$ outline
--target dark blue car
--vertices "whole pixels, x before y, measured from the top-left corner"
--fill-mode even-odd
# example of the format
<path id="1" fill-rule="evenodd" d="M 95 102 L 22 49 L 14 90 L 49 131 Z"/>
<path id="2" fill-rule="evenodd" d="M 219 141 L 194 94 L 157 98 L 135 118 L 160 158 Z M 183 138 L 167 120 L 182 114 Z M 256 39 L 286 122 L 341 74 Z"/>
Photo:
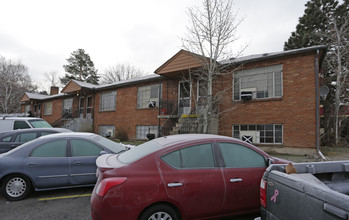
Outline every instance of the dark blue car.
<path id="1" fill-rule="evenodd" d="M 2 194 L 9 200 L 15 201 L 23 199 L 33 190 L 37 191 L 84 186 L 93 186 L 96 182 L 96 159 L 100 154 L 107 153 L 119 153 L 128 149 L 127 147 L 95 134 L 90 133 L 72 132 L 70 133 L 61 133 L 44 136 L 23 144 L 20 146 L 6 153 L 0 154 L 0 181 Z"/>
<path id="2" fill-rule="evenodd" d="M 43 136 L 51 134 L 67 132 L 71 132 L 73 131 L 63 128 L 30 128 L 28 129 L 21 129 L 2 132 L 0 132 L 0 154 L 8 151 L 24 143 L 35 139 L 41 136 Z"/>

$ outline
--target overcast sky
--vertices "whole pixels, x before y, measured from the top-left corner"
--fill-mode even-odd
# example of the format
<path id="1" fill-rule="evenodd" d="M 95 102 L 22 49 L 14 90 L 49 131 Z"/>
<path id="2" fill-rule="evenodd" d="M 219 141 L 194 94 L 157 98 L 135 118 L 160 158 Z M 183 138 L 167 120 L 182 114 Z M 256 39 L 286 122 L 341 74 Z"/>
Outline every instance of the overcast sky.
<path id="1" fill-rule="evenodd" d="M 153 73 L 156 69 L 181 49 L 181 38 L 186 34 L 186 28 L 189 24 L 186 12 L 188 7 L 196 5 L 201 6 L 203 0 L 79 0 L 1 0 L 0 27 L 0 55 L 12 60 L 19 60 L 28 67 L 29 74 L 37 84 L 46 85 L 39 88 L 48 90 L 48 85 L 41 83 L 45 81 L 44 72 L 57 71 L 62 77 L 64 73 L 63 65 L 67 64 L 67 60 L 72 52 L 80 48 L 89 54 L 97 69 L 99 74 L 103 74 L 106 68 L 122 63 L 128 63 L 140 68 L 149 73 Z M 298 18 L 304 14 L 306 0 L 234 0 L 234 9 L 244 20 L 239 27 L 238 32 L 240 38 L 232 47 L 237 49 L 247 43 L 248 47 L 242 55 L 249 55 L 270 52 L 283 51 L 283 46 L 298 23 Z"/>

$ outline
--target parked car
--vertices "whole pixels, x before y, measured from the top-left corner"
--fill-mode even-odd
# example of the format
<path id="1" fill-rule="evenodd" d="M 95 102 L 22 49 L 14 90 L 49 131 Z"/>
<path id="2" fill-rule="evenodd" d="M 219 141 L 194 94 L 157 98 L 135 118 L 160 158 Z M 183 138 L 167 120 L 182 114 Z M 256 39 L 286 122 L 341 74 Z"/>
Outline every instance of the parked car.
<path id="1" fill-rule="evenodd" d="M 32 189 L 38 191 L 81 186 L 93 186 L 96 182 L 96 158 L 102 153 L 119 153 L 128 149 L 122 145 L 100 136 L 92 133 L 70 132 L 72 133 L 62 133 L 43 136 L 23 144 L 16 148 L 0 155 L 0 181 L 2 194 L 9 200 L 20 200 L 26 197 L 30 193 Z"/>
<path id="2" fill-rule="evenodd" d="M 8 131 L 20 129 L 33 128 L 52 128 L 52 127 L 48 122 L 41 118 L 25 117 L 5 117 L 7 116 L 0 118 L 0 132 L 4 131 Z"/>
<path id="3" fill-rule="evenodd" d="M 72 132 L 71 130 L 63 128 L 35 128 L 33 129 L 22 129 L 10 131 L 2 132 L 0 132 L 0 154 L 8 151 L 24 143 L 35 139 L 41 136 L 57 133 L 68 132 Z"/>
<path id="4" fill-rule="evenodd" d="M 256 147 L 235 138 L 215 135 L 191 134 L 169 136 L 158 138 L 140 145 L 120 154 L 114 155 L 108 153 L 97 158 L 97 173 L 98 179 L 91 197 L 91 215 L 94 220 L 121 219 L 187 219 L 214 218 L 247 213 L 258 212 L 260 207 L 259 192 L 260 179 L 269 164 L 278 163 L 286 163 L 287 161 L 272 157 Z"/>

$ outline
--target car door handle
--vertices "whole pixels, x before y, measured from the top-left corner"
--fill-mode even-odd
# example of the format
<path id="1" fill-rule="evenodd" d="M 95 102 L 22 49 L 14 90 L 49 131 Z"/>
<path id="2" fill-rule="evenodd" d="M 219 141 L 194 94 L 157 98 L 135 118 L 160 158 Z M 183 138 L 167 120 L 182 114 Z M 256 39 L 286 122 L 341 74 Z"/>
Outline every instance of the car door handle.
<path id="1" fill-rule="evenodd" d="M 241 182 L 244 180 L 241 178 L 233 178 L 235 179 L 230 179 L 230 182 L 233 183 L 237 182 Z"/>
<path id="2" fill-rule="evenodd" d="M 168 185 L 167 183 L 168 187 L 176 187 L 183 186 L 183 183 L 168 183 Z"/>
<path id="3" fill-rule="evenodd" d="M 82 165 L 80 164 L 82 163 L 78 161 L 74 161 L 73 164 L 73 165 L 78 166 Z"/>
<path id="4" fill-rule="evenodd" d="M 35 167 L 36 165 L 36 163 L 28 163 L 27 166 L 30 167 Z"/>

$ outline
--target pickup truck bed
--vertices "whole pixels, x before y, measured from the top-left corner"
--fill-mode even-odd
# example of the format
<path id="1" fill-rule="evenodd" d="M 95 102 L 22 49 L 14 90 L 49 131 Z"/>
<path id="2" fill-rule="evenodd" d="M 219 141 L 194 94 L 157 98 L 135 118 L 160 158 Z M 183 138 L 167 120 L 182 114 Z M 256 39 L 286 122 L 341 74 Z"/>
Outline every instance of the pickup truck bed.
<path id="1" fill-rule="evenodd" d="M 349 161 L 339 161 L 335 162 L 303 163 L 294 164 L 297 174 L 286 174 L 285 170 L 285 165 L 271 165 L 265 172 L 261 184 L 261 218 L 274 220 L 301 219 L 344 219 L 349 220 Z"/>

